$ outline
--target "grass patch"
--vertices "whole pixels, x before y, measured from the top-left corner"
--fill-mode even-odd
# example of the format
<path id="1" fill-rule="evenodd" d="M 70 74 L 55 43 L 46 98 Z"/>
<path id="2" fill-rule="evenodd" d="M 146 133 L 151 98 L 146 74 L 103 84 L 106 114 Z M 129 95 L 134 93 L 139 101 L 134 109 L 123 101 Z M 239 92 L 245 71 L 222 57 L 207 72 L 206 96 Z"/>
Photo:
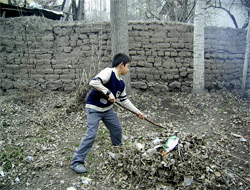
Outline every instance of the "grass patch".
<path id="1" fill-rule="evenodd" d="M 24 153 L 21 147 L 12 145 L 7 145 L 9 146 L 5 146 L 2 150 L 1 148 L 1 157 L 0 161 L 2 164 L 4 170 L 8 172 L 9 171 L 13 168 L 13 166 L 17 165 L 17 163 L 22 163 L 25 156 L 24 157 Z"/>

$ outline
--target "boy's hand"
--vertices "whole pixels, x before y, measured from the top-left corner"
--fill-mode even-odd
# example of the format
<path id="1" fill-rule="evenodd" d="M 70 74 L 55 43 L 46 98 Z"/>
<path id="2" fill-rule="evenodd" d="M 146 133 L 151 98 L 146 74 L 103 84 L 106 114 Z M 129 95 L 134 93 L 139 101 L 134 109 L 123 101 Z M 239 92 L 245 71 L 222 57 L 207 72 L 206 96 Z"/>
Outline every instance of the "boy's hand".
<path id="1" fill-rule="evenodd" d="M 110 101 L 114 103 L 116 100 L 113 94 L 111 93 L 110 92 L 108 99 Z"/>
<path id="2" fill-rule="evenodd" d="M 144 119 L 144 115 L 141 113 L 137 113 L 137 115 L 140 119 Z"/>

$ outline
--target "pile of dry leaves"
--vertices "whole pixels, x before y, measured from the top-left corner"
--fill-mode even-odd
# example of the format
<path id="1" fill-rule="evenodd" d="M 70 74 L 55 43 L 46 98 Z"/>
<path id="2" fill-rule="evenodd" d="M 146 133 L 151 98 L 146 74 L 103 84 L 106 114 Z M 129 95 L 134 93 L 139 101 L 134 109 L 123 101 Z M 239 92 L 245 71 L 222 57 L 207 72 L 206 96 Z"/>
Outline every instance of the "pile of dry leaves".
<path id="1" fill-rule="evenodd" d="M 180 139 L 178 145 L 171 151 L 164 156 L 162 153 L 164 149 L 159 147 L 153 155 L 145 156 L 143 152 L 138 151 L 135 146 L 126 147 L 114 147 L 111 152 L 109 152 L 110 157 L 102 168 L 106 173 L 105 181 L 116 184 L 118 188 L 125 189 L 152 189 L 156 188 L 169 189 L 245 189 L 247 184 L 243 184 L 241 179 L 229 169 L 230 159 L 230 155 L 216 150 L 212 148 L 208 147 L 202 136 L 198 136 L 184 133 L 179 133 L 177 134 Z M 141 142 L 145 143 L 145 151 L 150 150 L 154 147 L 153 143 L 153 139 L 148 137 L 148 138 Z M 165 142 L 175 132 L 164 132 L 160 134 L 160 138 Z"/>

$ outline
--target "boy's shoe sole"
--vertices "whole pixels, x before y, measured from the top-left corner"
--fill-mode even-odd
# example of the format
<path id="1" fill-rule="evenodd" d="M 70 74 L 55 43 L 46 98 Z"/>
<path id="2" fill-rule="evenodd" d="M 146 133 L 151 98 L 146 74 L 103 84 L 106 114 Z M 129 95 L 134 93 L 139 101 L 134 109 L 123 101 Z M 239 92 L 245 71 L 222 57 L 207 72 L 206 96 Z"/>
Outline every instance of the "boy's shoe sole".
<path id="1" fill-rule="evenodd" d="M 77 164 L 70 165 L 70 168 L 77 173 L 86 173 L 87 171 L 87 169 L 82 165 L 84 164 L 75 163 Z"/>

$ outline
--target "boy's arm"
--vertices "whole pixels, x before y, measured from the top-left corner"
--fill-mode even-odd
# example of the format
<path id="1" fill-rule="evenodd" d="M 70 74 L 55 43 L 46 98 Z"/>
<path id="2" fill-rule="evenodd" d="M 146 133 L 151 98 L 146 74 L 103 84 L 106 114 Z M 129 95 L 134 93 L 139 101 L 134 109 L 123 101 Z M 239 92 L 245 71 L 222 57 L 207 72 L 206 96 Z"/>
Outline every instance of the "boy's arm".
<path id="1" fill-rule="evenodd" d="M 102 92 L 103 94 L 108 95 L 113 94 L 109 91 L 110 90 L 103 85 L 103 84 L 107 83 L 109 81 L 111 74 L 111 70 L 107 68 L 103 70 L 92 79 L 89 84 L 90 86 Z"/>
<path id="2" fill-rule="evenodd" d="M 120 102 L 129 109 L 139 114 L 139 115 L 143 115 L 141 111 L 134 106 L 132 102 L 128 99 L 127 99 L 123 101 Z"/>
<path id="3" fill-rule="evenodd" d="M 122 104 L 128 108 L 128 109 L 132 110 L 132 111 L 137 113 L 140 118 L 144 118 L 143 114 L 140 110 L 136 108 L 132 102 L 128 99 L 126 93 L 126 89 L 124 89 L 124 90 L 120 97 L 119 98 Z"/>

